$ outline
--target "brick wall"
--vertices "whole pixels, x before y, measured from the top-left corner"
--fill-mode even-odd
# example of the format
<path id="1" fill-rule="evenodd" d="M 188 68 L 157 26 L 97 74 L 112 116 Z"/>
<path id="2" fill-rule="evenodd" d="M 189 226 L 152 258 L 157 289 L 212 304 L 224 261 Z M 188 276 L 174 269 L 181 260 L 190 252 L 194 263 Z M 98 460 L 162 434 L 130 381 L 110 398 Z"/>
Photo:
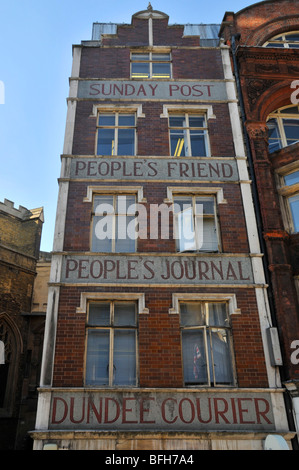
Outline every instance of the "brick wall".
<path id="1" fill-rule="evenodd" d="M 268 384 L 255 290 L 251 287 L 205 287 L 190 283 L 188 287 L 163 286 L 151 288 L 150 285 L 129 287 L 120 285 L 104 287 L 100 285 L 73 286 L 61 285 L 60 291 L 53 386 L 82 387 L 84 383 L 85 324 L 86 314 L 77 312 L 81 292 L 138 292 L 145 293 L 145 303 L 150 313 L 138 315 L 139 387 L 183 387 L 181 348 L 181 335 L 179 325 L 179 315 L 169 314 L 169 310 L 172 306 L 172 293 L 177 292 L 212 293 L 235 293 L 241 313 L 231 316 L 238 385 L 242 387 L 264 387 Z M 162 204 L 167 195 L 167 186 L 188 186 L 194 188 L 216 186 L 223 189 L 223 196 L 227 203 L 218 205 L 218 212 L 222 249 L 225 254 L 243 253 L 248 255 L 249 249 L 240 185 L 236 182 L 190 183 L 187 178 L 180 181 L 156 182 L 138 181 L 136 177 L 136 184 L 142 185 L 147 207 L 153 203 Z M 148 22 L 134 18 L 131 25 L 119 26 L 117 36 L 102 38 L 102 47 L 82 47 L 80 77 L 104 79 L 122 78 L 128 80 L 130 76 L 130 47 L 148 45 Z M 223 80 L 223 70 L 220 49 L 195 49 L 199 42 L 199 37 L 183 38 L 183 26 L 169 27 L 166 19 L 154 21 L 154 43 L 172 47 L 173 78 L 187 80 L 210 79 Z M 65 252 L 90 252 L 91 203 L 83 202 L 90 182 L 70 180 L 69 187 L 65 231 L 64 248 Z M 141 104 L 145 116 L 137 119 L 137 137 L 138 143 L 137 158 L 148 156 L 169 157 L 168 120 L 160 117 L 163 111 L 163 101 L 134 101 Z M 208 130 L 212 156 L 222 158 L 235 157 L 228 105 L 224 102 L 212 102 L 213 112 L 217 118 L 208 120 Z M 91 116 L 93 107 L 98 101 L 79 100 L 77 104 L 73 146 L 73 155 L 95 156 L 96 117 Z M 175 245 L 173 240 L 139 240 L 138 253 L 166 253 L 175 255 Z M 95 178 L 91 184 L 101 187 L 135 185 L 134 179 L 128 183 L 124 180 L 108 181 Z M 107 100 L 107 104 L 121 106 L 123 102 Z M 102 99 L 99 104 L 106 104 Z"/>
<path id="2" fill-rule="evenodd" d="M 278 192 L 277 171 L 298 161 L 298 143 L 289 146 L 270 154 L 268 147 L 268 132 L 266 122 L 269 114 L 284 106 L 292 106 L 291 97 L 291 83 L 298 78 L 299 60 L 297 49 L 280 49 L 255 47 L 261 46 L 269 39 L 284 32 L 299 31 L 298 0 L 276 0 L 257 3 L 234 14 L 229 12 L 225 16 L 220 33 L 230 45 L 232 34 L 240 33 L 240 38 L 237 42 L 237 59 L 246 117 L 246 129 L 248 133 L 254 167 L 262 219 L 262 227 L 267 251 L 269 275 L 271 280 L 274 300 L 273 315 L 278 325 L 285 367 L 283 373 L 287 379 L 299 378 L 299 370 L 297 365 L 291 363 L 290 359 L 292 352 L 291 345 L 293 341 L 299 338 L 299 305 L 293 277 L 298 275 L 299 245 L 298 233 L 292 234 L 284 224 L 283 215 Z"/>

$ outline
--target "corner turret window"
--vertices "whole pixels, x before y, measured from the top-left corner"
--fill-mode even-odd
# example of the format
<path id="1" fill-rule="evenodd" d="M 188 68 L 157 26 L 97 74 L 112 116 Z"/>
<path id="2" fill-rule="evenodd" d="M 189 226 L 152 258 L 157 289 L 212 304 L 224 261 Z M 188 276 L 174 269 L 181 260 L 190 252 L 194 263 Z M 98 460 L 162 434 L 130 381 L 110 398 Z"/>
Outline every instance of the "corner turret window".
<path id="1" fill-rule="evenodd" d="M 298 105 L 294 106 L 281 108 L 272 113 L 268 116 L 267 125 L 268 127 L 269 151 L 271 153 L 282 148 L 298 142 L 299 142 L 299 106 Z"/>
<path id="2" fill-rule="evenodd" d="M 296 32 L 290 32 L 278 35 L 270 39 L 264 45 L 264 47 L 270 48 L 299 48 L 299 31 L 294 31 Z"/>

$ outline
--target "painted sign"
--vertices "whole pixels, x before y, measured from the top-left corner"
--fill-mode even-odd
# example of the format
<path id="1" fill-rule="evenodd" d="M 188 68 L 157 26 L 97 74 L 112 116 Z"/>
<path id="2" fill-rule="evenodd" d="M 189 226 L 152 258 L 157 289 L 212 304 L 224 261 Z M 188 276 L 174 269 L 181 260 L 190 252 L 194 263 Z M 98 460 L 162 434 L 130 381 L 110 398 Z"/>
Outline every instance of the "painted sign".
<path id="1" fill-rule="evenodd" d="M 133 284 L 204 284 L 247 284 L 253 282 L 250 257 L 216 256 L 156 256 L 120 255 L 63 255 L 62 276 L 62 282 L 71 283 L 115 283 L 119 282 Z"/>
<path id="2" fill-rule="evenodd" d="M 71 163 L 70 177 L 73 179 L 78 179 L 82 178 L 86 179 L 125 180 L 161 180 L 204 181 L 238 181 L 238 173 L 236 161 L 223 159 L 202 159 L 198 160 L 190 159 L 162 159 L 164 158 L 155 159 L 127 158 L 72 158 Z"/>
<path id="3" fill-rule="evenodd" d="M 195 101 L 199 100 L 210 101 L 222 101 L 227 100 L 226 85 L 225 81 L 210 81 L 206 80 L 200 81 L 133 81 L 117 80 L 113 81 L 107 80 L 79 80 L 77 97 L 83 99 L 97 99 L 130 100 L 134 99 L 141 100 L 181 100 L 186 101 L 190 100 Z"/>
<path id="4" fill-rule="evenodd" d="M 191 393 L 187 391 L 183 392 L 141 392 L 85 391 L 56 391 L 52 394 L 49 429 L 60 429 L 127 430 L 159 430 L 176 431 L 241 430 L 275 430 L 270 393 L 262 392 L 199 392 Z"/>

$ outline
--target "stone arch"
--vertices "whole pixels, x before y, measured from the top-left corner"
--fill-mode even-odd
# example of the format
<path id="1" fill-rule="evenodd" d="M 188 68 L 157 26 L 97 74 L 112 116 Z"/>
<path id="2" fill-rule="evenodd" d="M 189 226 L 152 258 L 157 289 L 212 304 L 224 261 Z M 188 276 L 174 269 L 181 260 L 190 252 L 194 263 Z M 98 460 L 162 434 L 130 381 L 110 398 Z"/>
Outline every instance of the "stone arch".
<path id="1" fill-rule="evenodd" d="M 256 84 L 256 88 L 255 93 L 253 93 L 255 101 L 249 103 L 252 110 L 251 119 L 266 122 L 268 115 L 272 112 L 282 107 L 287 105 L 292 106 L 291 97 L 292 92 L 295 90 L 291 88 L 291 81 L 285 81 L 277 83 L 272 83 L 269 87 L 263 86 L 264 79 L 260 79 L 255 82 L 262 82 Z M 248 86 L 247 92 L 250 102 L 250 90 Z M 253 89 L 254 84 L 250 85 Z"/>
<path id="2" fill-rule="evenodd" d="M 0 365 L 0 415 L 11 415 L 13 412 L 15 392 L 16 390 L 18 373 L 19 361 L 20 356 L 23 352 L 23 341 L 19 329 L 11 317 L 4 312 L 0 313 L 0 340 L 4 343 L 5 353 L 5 363 Z"/>
<path id="3" fill-rule="evenodd" d="M 265 42 L 278 35 L 290 31 L 299 31 L 299 15 L 293 15 L 289 16 L 285 16 L 278 19 L 276 18 L 265 23 L 264 23 L 254 30 L 248 37 L 246 41 L 246 46 L 262 46 Z"/>

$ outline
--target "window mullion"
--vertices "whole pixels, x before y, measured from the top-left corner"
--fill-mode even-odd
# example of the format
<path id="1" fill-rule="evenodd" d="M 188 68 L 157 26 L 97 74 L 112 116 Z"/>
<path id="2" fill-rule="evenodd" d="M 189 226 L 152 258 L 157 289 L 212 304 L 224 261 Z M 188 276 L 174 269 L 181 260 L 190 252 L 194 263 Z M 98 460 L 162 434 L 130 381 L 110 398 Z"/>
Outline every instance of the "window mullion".
<path id="1" fill-rule="evenodd" d="M 196 251 L 199 250 L 198 243 L 198 232 L 197 225 L 196 206 L 196 196 L 194 195 L 192 195 L 192 212 L 193 226 L 195 245 L 195 249 Z"/>
<path id="2" fill-rule="evenodd" d="M 113 199 L 113 206 L 112 225 L 112 252 L 115 252 L 116 235 L 117 221 L 117 196 L 114 196 Z"/>
<path id="3" fill-rule="evenodd" d="M 110 341 L 109 362 L 109 386 L 113 386 L 114 363 L 113 350 L 114 352 L 114 302 L 111 302 L 110 307 Z"/>
<path id="4" fill-rule="evenodd" d="M 203 326 L 202 328 L 204 332 L 204 345 L 206 361 L 206 368 L 208 385 L 210 388 L 211 384 L 210 370 L 209 363 L 209 356 L 208 345 L 207 330 L 207 326 Z"/>
<path id="5" fill-rule="evenodd" d="M 115 115 L 115 123 L 114 140 L 115 138 L 114 147 L 114 155 L 117 156 L 118 154 L 118 133 L 119 119 L 119 115 L 118 111 Z"/>
<path id="6" fill-rule="evenodd" d="M 282 148 L 287 146 L 287 141 L 284 128 L 283 122 L 283 118 L 279 115 L 278 117 L 277 115 L 277 121 L 280 135 L 281 141 Z"/>
<path id="7" fill-rule="evenodd" d="M 186 156 L 192 156 L 191 145 L 190 127 L 189 124 L 189 116 L 187 112 L 185 115 L 186 129 L 186 133 L 185 131 L 187 142 L 187 149 Z"/>

